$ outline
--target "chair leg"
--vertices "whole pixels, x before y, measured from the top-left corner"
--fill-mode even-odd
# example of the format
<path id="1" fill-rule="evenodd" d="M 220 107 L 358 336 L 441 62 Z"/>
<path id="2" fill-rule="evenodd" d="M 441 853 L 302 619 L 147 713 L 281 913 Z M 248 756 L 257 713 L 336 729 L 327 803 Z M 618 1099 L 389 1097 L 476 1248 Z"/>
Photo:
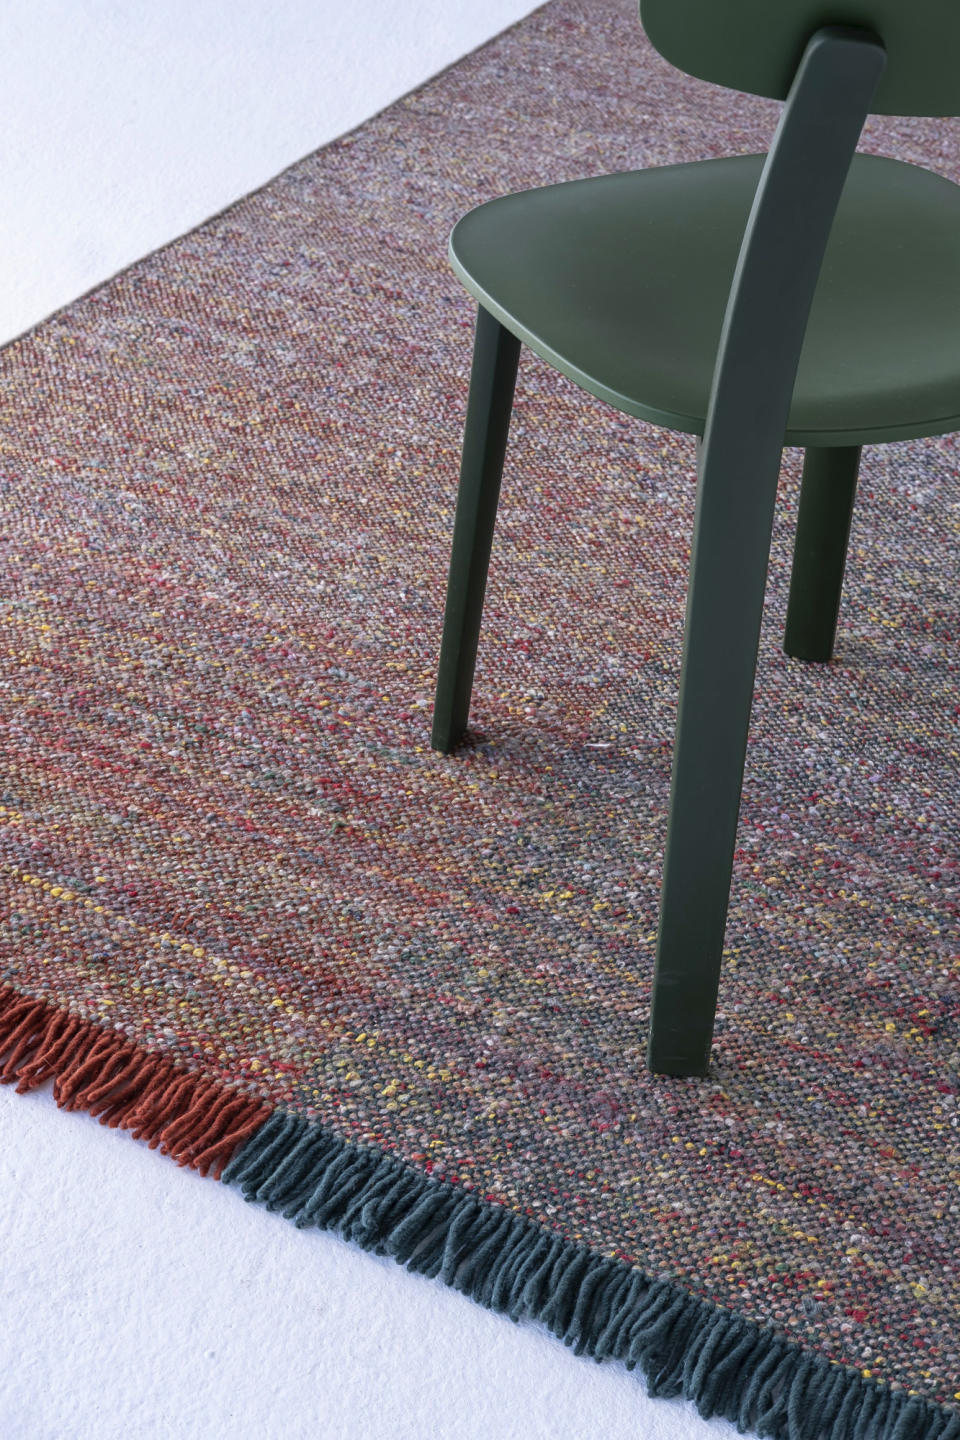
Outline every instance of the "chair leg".
<path id="1" fill-rule="evenodd" d="M 719 341 L 700 460 L 651 1022 L 648 1065 L 656 1073 L 704 1076 L 708 1069 L 779 468 L 804 334 L 834 216 L 886 57 L 876 36 L 849 27 L 823 26 L 811 36 L 797 69 L 748 216 Z"/>
<path id="2" fill-rule="evenodd" d="M 832 657 L 861 450 L 859 446 L 807 448 L 805 454 L 783 649 L 790 656 L 809 661 L 829 661 Z"/>
<path id="3" fill-rule="evenodd" d="M 481 619 L 520 351 L 520 341 L 481 305 L 478 312 L 444 620 L 430 747 L 446 754 L 453 750 L 466 728 L 479 638 Z"/>
<path id="4" fill-rule="evenodd" d="M 744 471 L 727 476 L 722 456 L 713 466 L 702 450 L 689 584 L 647 1061 L 652 1073 L 686 1076 L 707 1075 L 718 990 L 769 549 L 779 461 L 759 453 L 748 465 L 758 482 L 740 498 L 735 482 Z"/>

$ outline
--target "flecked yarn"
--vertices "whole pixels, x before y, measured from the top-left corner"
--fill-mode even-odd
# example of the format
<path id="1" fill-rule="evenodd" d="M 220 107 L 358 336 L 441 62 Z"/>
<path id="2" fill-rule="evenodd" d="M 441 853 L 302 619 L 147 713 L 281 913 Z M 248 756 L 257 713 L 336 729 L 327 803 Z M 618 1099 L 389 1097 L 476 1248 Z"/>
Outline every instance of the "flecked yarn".
<path id="1" fill-rule="evenodd" d="M 430 751 L 429 734 L 475 311 L 445 261 L 448 230 L 471 205 L 509 190 L 616 170 L 767 149 L 780 107 L 684 77 L 651 51 L 629 0 L 552 4 L 231 209 L 48 320 L 0 355 L 0 1068 L 23 1088 L 57 1074 L 63 1094 L 182 1160 L 213 1169 L 299 1222 L 337 1225 L 510 1314 L 537 1316 L 585 1353 L 639 1362 L 651 1385 L 789 1439 L 947 1436 L 960 1411 L 960 953 L 958 949 L 960 480 L 957 436 L 865 449 L 834 662 L 807 666 L 781 652 L 801 452 L 784 453 L 711 1072 L 703 1082 L 649 1077 L 644 1061 L 693 503 L 694 441 L 616 414 L 525 353 L 521 365 L 467 740 L 450 758 Z M 960 179 L 960 123 L 891 117 L 870 119 L 861 145 Z"/>

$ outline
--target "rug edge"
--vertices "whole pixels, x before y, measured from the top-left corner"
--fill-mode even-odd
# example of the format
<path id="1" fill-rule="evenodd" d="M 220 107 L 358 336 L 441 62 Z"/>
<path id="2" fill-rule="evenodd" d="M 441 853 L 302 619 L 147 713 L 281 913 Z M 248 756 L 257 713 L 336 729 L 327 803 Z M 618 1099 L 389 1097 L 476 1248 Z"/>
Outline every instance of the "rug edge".
<path id="1" fill-rule="evenodd" d="M 85 1110 L 111 1128 L 124 1128 L 182 1165 L 219 1180 L 232 1154 L 272 1114 L 272 1106 L 151 1051 L 100 1021 L 84 1018 L 67 1009 L 0 982 L 0 1083 L 16 1083 L 16 1093 L 26 1093 L 53 1079 L 53 1097 L 61 1110 Z"/>
<path id="2" fill-rule="evenodd" d="M 298 1226 L 333 1230 L 372 1253 L 391 1256 L 408 1270 L 442 1281 L 487 1308 L 520 1320 L 540 1321 L 578 1355 L 617 1360 L 642 1372 L 649 1396 L 692 1399 L 703 1419 L 724 1418 L 742 1432 L 792 1440 L 960 1440 L 960 1413 L 816 1355 L 776 1332 L 694 1296 L 668 1278 L 652 1278 L 626 1263 L 555 1235 L 538 1222 L 418 1170 L 394 1156 L 341 1138 L 322 1125 L 279 1108 L 237 1148 L 221 1179 L 239 1188 L 245 1200 L 278 1212 Z"/>
<path id="3" fill-rule="evenodd" d="M 299 1227 L 329 1228 L 374 1254 L 390 1255 L 410 1271 L 441 1280 L 490 1310 L 543 1324 L 577 1354 L 640 1368 L 649 1396 L 692 1400 L 703 1418 L 724 1417 L 744 1433 L 793 1440 L 960 1440 L 960 1414 L 810 1353 L 772 1330 L 701 1300 L 667 1278 L 652 1278 L 628 1264 L 553 1234 L 538 1222 L 420 1171 L 392 1155 L 342 1139 L 319 1123 L 285 1111 L 179 1065 L 99 1023 L 0 982 L 0 1083 L 16 1083 L 16 1093 L 27 1093 L 52 1079 L 54 1100 L 64 1110 L 85 1110 L 112 1128 L 124 1128 L 182 1165 L 239 1188 L 245 1200 L 280 1212 Z"/>

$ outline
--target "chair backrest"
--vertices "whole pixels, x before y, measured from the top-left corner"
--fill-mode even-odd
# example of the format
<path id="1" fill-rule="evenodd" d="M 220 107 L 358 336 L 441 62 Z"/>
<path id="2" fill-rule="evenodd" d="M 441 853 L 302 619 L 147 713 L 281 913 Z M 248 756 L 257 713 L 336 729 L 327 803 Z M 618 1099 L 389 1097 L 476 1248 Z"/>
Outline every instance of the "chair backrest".
<path id="1" fill-rule="evenodd" d="M 652 45 L 671 63 L 691 75 L 741 91 L 784 100 L 812 32 L 828 25 L 843 25 L 870 30 L 880 38 L 887 53 L 887 65 L 871 103 L 872 113 L 933 116 L 960 116 L 960 0 L 639 0 L 640 20 Z"/>

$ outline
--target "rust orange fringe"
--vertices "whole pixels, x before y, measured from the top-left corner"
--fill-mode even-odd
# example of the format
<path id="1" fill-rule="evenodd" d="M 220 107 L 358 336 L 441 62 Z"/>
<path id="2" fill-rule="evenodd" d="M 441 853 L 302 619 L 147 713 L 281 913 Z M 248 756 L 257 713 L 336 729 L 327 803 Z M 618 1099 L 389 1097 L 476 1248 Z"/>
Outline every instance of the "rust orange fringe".
<path id="1" fill-rule="evenodd" d="M 85 1109 L 107 1126 L 127 1129 L 179 1163 L 219 1179 L 233 1152 L 272 1114 L 272 1107 L 255 1098 L 236 1093 L 217 1081 L 184 1071 L 164 1057 L 146 1052 L 121 1034 L 0 985 L 0 1083 L 17 1082 L 18 1094 L 38 1087 L 52 1077 L 55 1102 L 65 1110 Z"/>

